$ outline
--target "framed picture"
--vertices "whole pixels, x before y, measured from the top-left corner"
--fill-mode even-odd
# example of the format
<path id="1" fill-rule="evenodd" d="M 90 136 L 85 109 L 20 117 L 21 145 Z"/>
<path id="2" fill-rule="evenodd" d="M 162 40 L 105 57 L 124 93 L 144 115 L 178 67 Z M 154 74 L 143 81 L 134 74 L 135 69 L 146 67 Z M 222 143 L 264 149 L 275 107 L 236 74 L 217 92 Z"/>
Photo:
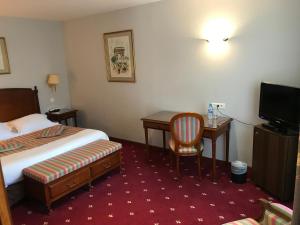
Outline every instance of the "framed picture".
<path id="1" fill-rule="evenodd" d="M 0 74 L 10 74 L 10 68 L 8 56 L 6 44 L 5 39 L 4 37 L 0 37 Z"/>
<path id="2" fill-rule="evenodd" d="M 108 81 L 113 82 L 135 82 L 135 68 L 134 55 L 133 30 L 124 30 L 126 31 L 121 31 L 108 33 L 104 33 L 104 43 L 105 51 L 106 65 Z"/>

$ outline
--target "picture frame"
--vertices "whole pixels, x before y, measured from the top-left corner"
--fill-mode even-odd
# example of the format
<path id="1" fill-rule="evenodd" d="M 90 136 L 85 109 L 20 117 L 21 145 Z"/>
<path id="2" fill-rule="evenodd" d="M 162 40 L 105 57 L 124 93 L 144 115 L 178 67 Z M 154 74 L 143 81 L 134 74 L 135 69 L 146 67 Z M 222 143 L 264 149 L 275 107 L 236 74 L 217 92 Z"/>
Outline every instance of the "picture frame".
<path id="1" fill-rule="evenodd" d="M 7 49 L 6 42 L 4 37 L 0 37 L 0 75 L 6 74 L 10 74 L 11 73 Z"/>
<path id="2" fill-rule="evenodd" d="M 135 82 L 135 60 L 134 49 L 133 30 L 126 30 L 120 31 L 107 33 L 103 33 L 106 65 L 107 74 L 107 78 L 109 82 Z"/>

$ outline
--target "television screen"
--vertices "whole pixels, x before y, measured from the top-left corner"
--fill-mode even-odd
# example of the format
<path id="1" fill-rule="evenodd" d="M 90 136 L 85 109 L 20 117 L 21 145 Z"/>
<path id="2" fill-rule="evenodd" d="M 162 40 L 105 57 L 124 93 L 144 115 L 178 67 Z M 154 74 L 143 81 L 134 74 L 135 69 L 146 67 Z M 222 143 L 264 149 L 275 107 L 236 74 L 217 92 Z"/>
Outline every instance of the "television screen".
<path id="1" fill-rule="evenodd" d="M 300 89 L 298 88 L 291 87 L 279 85 L 265 83 L 261 83 L 260 101 L 259 116 L 260 118 L 265 119 L 271 122 L 271 123 L 275 123 L 282 126 L 286 126 L 292 128 L 298 128 L 300 123 Z"/>

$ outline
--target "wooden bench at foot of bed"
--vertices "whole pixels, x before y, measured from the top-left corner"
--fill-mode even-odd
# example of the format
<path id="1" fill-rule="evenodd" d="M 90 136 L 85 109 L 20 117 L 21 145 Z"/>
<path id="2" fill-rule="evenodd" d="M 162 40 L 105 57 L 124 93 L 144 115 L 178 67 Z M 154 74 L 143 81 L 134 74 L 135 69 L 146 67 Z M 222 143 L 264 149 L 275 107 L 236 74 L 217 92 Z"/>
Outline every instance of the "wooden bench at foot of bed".
<path id="1" fill-rule="evenodd" d="M 105 140 L 100 140 L 68 152 L 34 165 L 23 170 L 25 187 L 25 195 L 30 198 L 37 200 L 45 204 L 50 211 L 51 207 L 51 204 L 55 201 L 75 190 L 86 185 L 90 185 L 93 180 L 116 168 L 120 167 L 121 163 L 121 158 L 120 151 L 122 144 Z"/>

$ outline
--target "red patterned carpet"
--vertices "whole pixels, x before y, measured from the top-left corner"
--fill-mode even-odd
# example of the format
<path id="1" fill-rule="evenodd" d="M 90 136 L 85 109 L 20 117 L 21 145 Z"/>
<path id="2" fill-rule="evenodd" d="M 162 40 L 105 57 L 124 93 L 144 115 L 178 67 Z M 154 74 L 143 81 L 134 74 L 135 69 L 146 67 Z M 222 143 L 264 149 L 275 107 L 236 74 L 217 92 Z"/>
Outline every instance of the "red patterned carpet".
<path id="1" fill-rule="evenodd" d="M 54 204 L 54 211 L 49 215 L 43 213 L 41 205 L 31 202 L 23 202 L 13 208 L 12 214 L 15 225 L 174 225 L 178 224 L 187 225 L 215 225 L 246 217 L 257 217 L 260 213 L 260 207 L 257 200 L 262 197 L 272 199 L 258 188 L 249 182 L 242 185 L 231 183 L 225 168 L 220 165 L 218 167 L 218 181 L 214 184 L 209 177 L 210 160 L 206 160 L 202 163 L 203 178 L 200 182 L 197 178 L 196 165 L 192 159 L 185 159 L 182 168 L 184 176 L 178 181 L 174 180 L 175 172 L 170 166 L 168 156 L 158 151 L 153 152 L 152 162 L 146 163 L 142 145 L 134 144 L 124 142 L 123 152 L 124 162 L 122 175 L 116 171 L 94 182 L 94 187 L 90 192 L 84 189 L 78 191 Z"/>

